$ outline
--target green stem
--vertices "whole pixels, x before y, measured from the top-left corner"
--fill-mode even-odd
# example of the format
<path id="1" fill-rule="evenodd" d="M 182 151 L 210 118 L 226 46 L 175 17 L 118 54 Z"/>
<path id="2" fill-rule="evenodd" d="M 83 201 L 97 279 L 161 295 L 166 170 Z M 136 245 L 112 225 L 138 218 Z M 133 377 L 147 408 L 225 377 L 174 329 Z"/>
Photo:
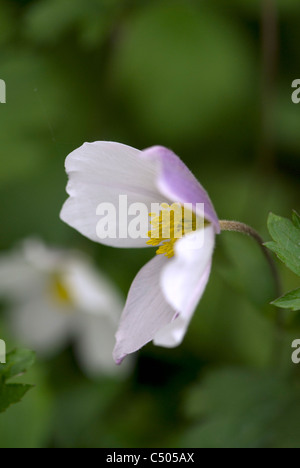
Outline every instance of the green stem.
<path id="1" fill-rule="evenodd" d="M 282 291 L 280 278 L 277 269 L 275 262 L 269 250 L 265 247 L 264 242 L 261 236 L 251 227 L 243 223 L 235 221 L 230 221 L 224 220 L 220 222 L 220 226 L 222 231 L 227 231 L 238 232 L 251 237 L 258 243 L 270 267 L 272 275 L 273 276 L 276 290 L 276 293 L 278 297 L 282 295 Z"/>
<path id="2" fill-rule="evenodd" d="M 282 291 L 281 282 L 274 259 L 268 249 L 265 247 L 264 242 L 260 235 L 251 227 L 243 223 L 225 220 L 220 222 L 221 231 L 227 231 L 238 232 L 251 237 L 258 243 L 270 267 L 273 276 L 277 294 L 278 297 L 282 295 Z M 284 337 L 283 331 L 284 329 L 284 318 L 282 310 L 278 309 L 276 314 L 275 325 L 274 348 L 272 351 L 272 362 L 276 368 L 280 368 L 282 363 L 282 354 L 283 356 L 282 348 Z"/>

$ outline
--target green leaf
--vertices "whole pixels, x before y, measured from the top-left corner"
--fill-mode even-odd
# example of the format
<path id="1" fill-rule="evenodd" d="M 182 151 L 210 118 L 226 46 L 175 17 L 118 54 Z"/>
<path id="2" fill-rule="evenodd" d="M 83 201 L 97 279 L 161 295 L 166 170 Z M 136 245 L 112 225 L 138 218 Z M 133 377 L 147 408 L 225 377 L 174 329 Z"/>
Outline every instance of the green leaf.
<path id="1" fill-rule="evenodd" d="M 300 229 L 300 217 L 296 211 L 294 211 L 293 214 L 293 222 L 295 226 L 299 229 Z"/>
<path id="2" fill-rule="evenodd" d="M 35 352 L 25 349 L 17 349 L 7 354 L 6 360 L 6 364 L 0 365 L 0 378 L 2 377 L 5 381 L 22 374 L 28 370 L 35 362 Z"/>
<path id="3" fill-rule="evenodd" d="M 0 364 L 0 413 L 3 412 L 13 404 L 18 403 L 33 386 L 32 385 L 14 384 L 6 384 L 7 381 L 26 372 L 34 363 L 35 359 L 35 353 L 25 349 L 18 349 L 7 354 L 6 359 L 6 364 Z"/>
<path id="4" fill-rule="evenodd" d="M 30 385 L 16 384 L 11 384 L 7 385 L 0 381 L 0 413 L 5 411 L 13 404 L 20 402 L 24 395 L 34 386 Z"/>
<path id="5" fill-rule="evenodd" d="M 266 243 L 266 246 L 275 253 L 282 262 L 290 269 L 300 277 L 300 227 L 297 226 L 300 221 L 298 215 L 294 215 L 294 223 L 288 219 L 277 216 L 271 213 L 268 220 L 268 227 L 270 234 L 274 241 L 272 242 Z"/>
<path id="6" fill-rule="evenodd" d="M 289 308 L 293 310 L 294 311 L 299 311 L 300 309 L 300 289 L 298 289 L 288 293 L 282 297 L 274 301 L 272 304 L 278 307 L 283 308 Z"/>

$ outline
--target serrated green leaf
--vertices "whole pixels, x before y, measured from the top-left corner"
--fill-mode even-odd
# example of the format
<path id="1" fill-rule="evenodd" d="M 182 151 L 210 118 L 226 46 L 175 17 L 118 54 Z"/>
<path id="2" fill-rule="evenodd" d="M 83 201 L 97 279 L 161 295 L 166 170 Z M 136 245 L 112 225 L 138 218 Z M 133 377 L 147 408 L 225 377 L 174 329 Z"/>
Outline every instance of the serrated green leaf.
<path id="1" fill-rule="evenodd" d="M 293 214 L 293 222 L 296 228 L 297 227 L 299 230 L 300 228 L 300 217 L 296 211 L 294 211 Z"/>
<path id="2" fill-rule="evenodd" d="M 28 370 L 34 363 L 35 359 L 35 353 L 32 351 L 24 349 L 17 349 L 7 354 L 6 359 L 6 364 L 0 364 L 0 413 L 4 412 L 8 408 L 13 404 L 18 403 L 32 387 L 32 385 L 14 384 L 6 384 L 6 381 L 22 374 Z"/>
<path id="3" fill-rule="evenodd" d="M 291 310 L 296 311 L 300 310 L 300 289 L 297 289 L 297 290 L 289 292 L 289 293 L 278 299 L 273 302 L 272 304 L 278 306 L 276 307 L 284 308 L 293 309 Z"/>
<path id="4" fill-rule="evenodd" d="M 7 385 L 0 381 L 0 413 L 5 411 L 13 404 L 20 402 L 24 396 L 32 387 L 31 385 L 15 384 L 11 384 Z"/>
<path id="5" fill-rule="evenodd" d="M 7 354 L 6 360 L 6 364 L 0 365 L 0 377 L 5 381 L 24 373 L 34 364 L 35 358 L 35 353 L 32 351 L 24 349 L 17 349 Z"/>
<path id="6" fill-rule="evenodd" d="M 266 246 L 275 253 L 282 262 L 290 269 L 300 277 L 300 229 L 293 224 L 289 219 L 283 218 L 270 213 L 268 221 L 268 227 L 270 234 L 274 241 L 272 242 L 266 243 Z"/>

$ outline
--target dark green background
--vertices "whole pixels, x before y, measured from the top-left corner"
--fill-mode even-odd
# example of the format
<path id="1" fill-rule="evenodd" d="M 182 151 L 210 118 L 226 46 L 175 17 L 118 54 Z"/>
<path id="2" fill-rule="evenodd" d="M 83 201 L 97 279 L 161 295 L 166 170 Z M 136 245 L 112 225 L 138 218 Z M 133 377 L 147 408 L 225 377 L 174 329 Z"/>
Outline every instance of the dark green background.
<path id="1" fill-rule="evenodd" d="M 183 159 L 207 189 L 221 219 L 237 219 L 252 225 L 268 240 L 266 222 L 270 211 L 289 217 L 293 208 L 299 209 L 300 131 L 300 107 L 291 103 L 292 81 L 299 77 L 300 0 L 273 1 L 278 13 L 279 41 L 275 93 L 264 109 L 273 124 L 271 139 L 274 151 L 269 151 L 262 125 L 264 95 L 262 61 L 261 0 L 168 1 L 164 0 L 0 0 L 0 77 L 7 83 L 7 104 L 0 104 L 0 220 L 0 248 L 5 251 L 27 236 L 37 235 L 50 245 L 71 246 L 87 252 L 121 289 L 125 295 L 137 271 L 154 253 L 148 250 L 117 250 L 92 243 L 60 221 L 58 215 L 66 196 L 64 160 L 68 153 L 86 141 L 103 140 L 119 141 L 141 149 L 158 144 L 170 147 Z M 93 381 L 83 376 L 77 367 L 71 348 L 50 362 L 38 362 L 24 380 L 37 385 L 23 401 L 0 416 L 0 447 L 300 447 L 300 401 L 299 370 L 291 361 L 291 341 L 300 337 L 297 327 L 284 333 L 278 341 L 274 325 L 276 310 L 267 304 L 276 297 L 272 279 L 259 250 L 253 241 L 236 234 L 224 233 L 218 240 L 211 280 L 182 345 L 173 351 L 147 345 L 138 355 L 134 372 L 126 381 L 103 378 Z M 300 285 L 297 278 L 280 265 L 285 291 Z M 17 344 L 6 328 L 3 305 L 0 336 L 12 345 Z"/>

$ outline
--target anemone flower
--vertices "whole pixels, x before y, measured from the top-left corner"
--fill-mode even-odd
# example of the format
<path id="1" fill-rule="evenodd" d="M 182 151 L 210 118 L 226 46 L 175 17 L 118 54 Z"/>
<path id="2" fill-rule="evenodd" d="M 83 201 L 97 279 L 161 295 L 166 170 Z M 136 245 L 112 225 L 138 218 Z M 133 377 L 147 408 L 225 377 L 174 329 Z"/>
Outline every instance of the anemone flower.
<path id="1" fill-rule="evenodd" d="M 57 352 L 70 342 L 74 342 L 75 350 L 80 366 L 89 375 L 114 373 L 115 366 L 111 353 L 114 343 L 114 336 L 123 306 L 123 302 L 118 291 L 108 279 L 104 276 L 92 265 L 89 258 L 75 251 L 53 249 L 47 247 L 39 241 L 30 239 L 25 241 L 15 250 L 0 257 L 0 296 L 4 297 L 11 306 L 8 316 L 10 325 L 13 333 L 22 344 L 34 349 L 41 355 L 47 357 Z"/>
<path id="2" fill-rule="evenodd" d="M 85 143 L 66 158 L 66 169 L 69 179 L 67 190 L 69 197 L 65 203 L 61 213 L 61 219 L 91 240 L 115 247 L 158 247 L 155 257 L 141 269 L 132 283 L 116 336 L 116 343 L 113 354 L 116 362 L 121 363 L 125 356 L 136 351 L 152 340 L 157 346 L 174 347 L 181 343 L 197 305 L 203 295 L 210 276 L 216 234 L 220 232 L 219 221 L 211 201 L 207 193 L 183 162 L 169 149 L 157 146 L 141 151 L 122 144 L 111 142 Z M 162 212 L 153 214 L 150 208 L 156 203 L 163 207 L 176 204 L 183 207 L 187 203 L 192 209 L 192 226 L 196 225 L 195 220 L 201 218 L 203 222 L 201 230 L 203 241 L 198 243 L 199 229 L 186 229 L 183 217 L 181 224 L 183 235 L 178 239 L 174 234 L 176 228 L 173 221 L 168 238 L 160 233 L 163 228 Z M 119 234 L 126 232 L 127 226 L 123 226 L 127 221 L 120 205 L 120 197 L 127 195 L 128 204 L 144 203 L 153 219 L 147 236 L 125 236 Z M 117 236 L 101 236 L 99 232 L 99 207 L 100 203 L 113 204 L 116 214 L 114 232 L 119 232 Z"/>

